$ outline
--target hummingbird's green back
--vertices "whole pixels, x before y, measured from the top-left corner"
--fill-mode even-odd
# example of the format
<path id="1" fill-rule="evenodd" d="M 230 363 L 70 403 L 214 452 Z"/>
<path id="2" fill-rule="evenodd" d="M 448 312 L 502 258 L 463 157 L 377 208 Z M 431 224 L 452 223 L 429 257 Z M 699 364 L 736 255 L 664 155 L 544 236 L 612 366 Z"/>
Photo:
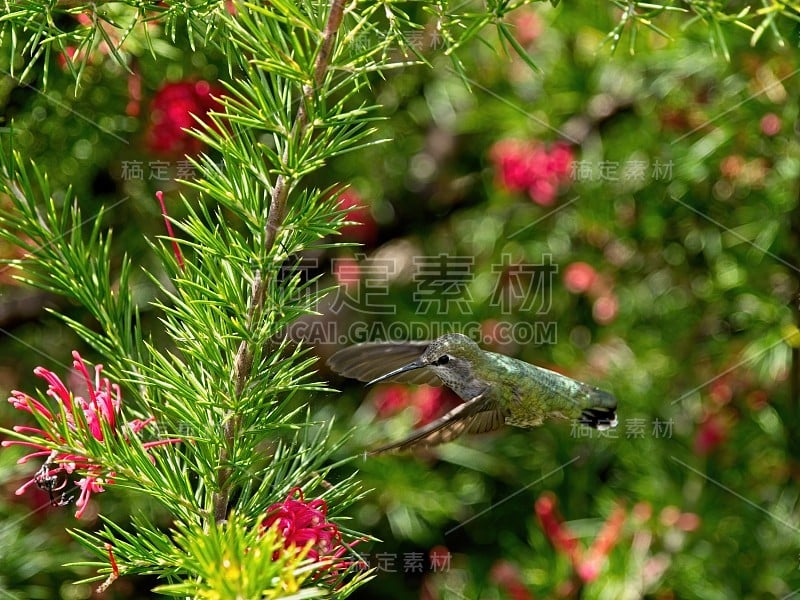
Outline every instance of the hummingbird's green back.
<path id="1" fill-rule="evenodd" d="M 557 373 L 516 359 L 492 352 L 484 352 L 483 364 L 477 369 L 486 373 L 485 378 L 493 383 L 493 389 L 489 393 L 490 398 L 507 413 L 506 422 L 514 426 L 529 427 L 539 425 L 545 418 L 554 417 L 572 419 L 579 419 L 586 409 L 605 409 L 612 410 L 616 408 L 616 399 L 607 392 Z"/>

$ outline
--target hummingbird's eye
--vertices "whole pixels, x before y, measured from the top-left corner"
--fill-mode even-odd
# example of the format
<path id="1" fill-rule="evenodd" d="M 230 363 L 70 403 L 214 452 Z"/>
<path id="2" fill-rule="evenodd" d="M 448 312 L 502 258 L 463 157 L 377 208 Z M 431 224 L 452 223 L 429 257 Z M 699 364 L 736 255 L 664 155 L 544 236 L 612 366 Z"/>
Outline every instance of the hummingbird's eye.
<path id="1" fill-rule="evenodd" d="M 437 365 L 444 365 L 448 363 L 450 359 L 450 357 L 446 354 L 439 357 L 436 362 Z"/>

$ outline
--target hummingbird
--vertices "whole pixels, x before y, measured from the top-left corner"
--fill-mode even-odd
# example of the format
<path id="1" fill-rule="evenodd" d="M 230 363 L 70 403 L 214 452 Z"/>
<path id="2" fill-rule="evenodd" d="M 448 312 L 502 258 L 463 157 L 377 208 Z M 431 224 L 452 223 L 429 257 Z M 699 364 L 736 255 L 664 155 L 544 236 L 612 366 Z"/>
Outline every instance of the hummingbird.
<path id="1" fill-rule="evenodd" d="M 373 384 L 388 380 L 402 383 L 444 385 L 457 394 L 464 402 L 441 417 L 418 429 L 399 441 L 372 450 L 370 454 L 432 446 L 451 441 L 465 433 L 480 433 L 495 430 L 506 424 L 526 428 L 539 426 L 548 418 L 577 419 L 579 423 L 601 430 L 615 427 L 617 400 L 611 393 L 544 368 L 500 354 L 483 350 L 467 336 L 455 333 L 444 335 L 432 341 L 392 342 L 367 342 L 344 348 L 329 358 L 328 365 L 340 375 Z"/>

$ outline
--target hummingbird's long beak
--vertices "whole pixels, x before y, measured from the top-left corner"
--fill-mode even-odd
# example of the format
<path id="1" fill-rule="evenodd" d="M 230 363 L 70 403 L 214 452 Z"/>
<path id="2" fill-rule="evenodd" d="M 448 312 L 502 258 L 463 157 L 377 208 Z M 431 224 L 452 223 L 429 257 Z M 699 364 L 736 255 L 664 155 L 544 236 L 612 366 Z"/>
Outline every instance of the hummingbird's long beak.
<path id="1" fill-rule="evenodd" d="M 368 382 L 366 385 L 372 385 L 380 382 L 400 374 L 413 370 L 421 368 L 427 366 L 420 361 L 422 360 L 418 360 L 398 368 L 388 373 L 378 377 Z"/>

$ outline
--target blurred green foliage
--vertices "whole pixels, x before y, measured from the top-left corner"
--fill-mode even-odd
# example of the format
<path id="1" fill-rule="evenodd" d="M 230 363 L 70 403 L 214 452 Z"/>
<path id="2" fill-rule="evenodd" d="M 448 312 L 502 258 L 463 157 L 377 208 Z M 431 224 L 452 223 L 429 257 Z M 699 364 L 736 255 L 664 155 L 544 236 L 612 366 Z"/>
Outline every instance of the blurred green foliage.
<path id="1" fill-rule="evenodd" d="M 334 162 L 317 185 L 343 182 L 359 193 L 379 231 L 367 246 L 314 257 L 320 272 L 357 257 L 363 271 L 376 256 L 400 265 L 384 300 L 395 314 L 377 314 L 366 305 L 323 311 L 322 321 L 345 333 L 352 322 L 481 324 L 485 335 L 494 323 L 555 325 L 555 336 L 537 344 L 488 339 L 488 347 L 611 389 L 620 399 L 620 424 L 615 437 L 584 436 L 565 422 L 468 438 L 418 456 L 385 456 L 358 463 L 365 487 L 375 490 L 353 512 L 354 526 L 383 540 L 356 546 L 381 572 L 355 598 L 745 598 L 786 597 L 800 589 L 798 477 L 798 253 L 800 249 L 797 29 L 786 27 L 784 46 L 771 36 L 750 47 L 749 33 L 721 24 L 730 58 L 710 47 L 707 27 L 671 13 L 655 19 L 671 38 L 640 28 L 630 55 L 626 36 L 614 54 L 602 41 L 620 19 L 616 7 L 586 1 L 523 9 L 508 21 L 540 72 L 489 36 L 461 49 L 466 81 L 424 36 L 421 51 L 434 66 L 408 68 L 373 84 L 385 114 L 375 138 L 391 140 Z M 6 77 L 0 93 L 7 124 L 13 122 L 16 147 L 46 170 L 56 186 L 73 185 L 88 215 L 104 204 L 119 247 L 151 267 L 144 239 L 163 232 L 153 191 L 175 188 L 176 161 L 168 159 L 168 178 L 155 177 L 145 140 L 149 100 L 165 80 L 214 79 L 223 71 L 221 58 L 188 46 L 157 62 L 138 55 L 143 97 L 140 114 L 126 116 L 128 74 L 105 56 L 87 64 L 76 98 L 72 76 L 52 66 L 46 94 Z M 90 591 L 60 583 L 83 576 L 58 568 L 75 546 L 63 533 L 73 514 L 50 509 L 35 515 L 12 491 L 31 474 L 13 464 L 8 449 L 0 454 L 4 490 L 0 590 L 15 598 L 88 598 Z M 54 299 L 38 299 L 42 310 L 29 315 L 13 308 L 22 291 L 4 277 L 0 388 L 33 390 L 32 367 L 58 364 L 78 342 L 43 311 Z M 542 207 L 525 194 L 504 189 L 490 150 L 509 139 L 570 146 L 576 171 L 552 205 Z M 382 390 L 336 379 L 342 397 L 310 399 L 319 421 L 336 417 L 336 428 L 357 427 L 350 452 L 398 437 L 414 424 L 413 408 L 389 419 L 378 416 Z M 547 490 L 556 494 L 559 513 L 587 548 L 617 504 L 626 510 L 625 523 L 596 580 L 584 581 L 545 533 L 533 505 Z M 461 291 L 469 309 L 450 306 L 444 315 L 420 309 L 412 257 L 471 257 L 470 277 Z M 518 265 L 540 265 L 548 254 L 559 271 L 537 294 L 548 299 L 546 310 L 491 306 L 506 254 Z M 136 498 L 118 489 L 102 498 L 104 514 L 143 511 Z M 590 267 L 596 286 L 571 292 L 566 274 L 577 263 Z M 106 597 L 138 597 L 135 587 L 123 580 Z M 447 568 L 431 568 L 430 551 L 450 553 Z M 142 162 L 142 178 L 125 178 L 124 164 Z M 404 556 L 423 554 L 422 570 L 404 565 Z M 645 163 L 644 177 L 625 175 L 627 168 Z M 0 413 L 5 425 L 14 422 L 9 406 Z M 142 301 L 153 292 L 141 277 Z"/>
<path id="2" fill-rule="evenodd" d="M 395 254 L 473 256 L 469 314 L 427 315 L 432 321 L 554 322 L 558 339 L 540 344 L 496 344 L 488 347 L 607 386 L 620 397 L 620 425 L 616 439 L 582 438 L 568 426 L 554 423 L 533 431 L 509 429 L 500 434 L 460 440 L 422 457 L 382 457 L 362 463 L 362 477 L 376 492 L 358 516 L 385 542 L 372 547 L 373 565 L 381 552 L 398 557 L 362 594 L 392 598 L 412 598 L 402 556 L 445 546 L 453 556 L 449 572 L 416 574 L 420 598 L 637 597 L 682 598 L 783 597 L 800 587 L 797 553 L 798 514 L 797 445 L 791 440 L 798 407 L 791 391 L 791 345 L 784 339 L 796 326 L 799 161 L 797 51 L 768 44 L 752 48 L 745 37 L 730 36 L 730 63 L 710 53 L 704 31 L 679 29 L 677 18 L 660 24 L 675 38 L 668 43 L 653 32 L 638 37 L 635 55 L 598 49 L 610 15 L 586 3 L 530 12 L 538 34 L 527 45 L 542 73 L 531 72 L 520 60 L 479 46 L 465 60 L 470 89 L 443 63 L 433 72 L 406 72 L 379 89 L 391 116 L 380 133 L 394 142 L 374 149 L 367 174 L 355 160 L 339 165 L 340 179 L 353 181 L 388 236 L 405 240 L 411 249 L 393 245 Z M 525 194 L 504 191 L 490 157 L 493 144 L 506 139 L 568 142 L 583 167 L 553 206 L 538 206 Z M 617 501 L 625 506 L 629 517 L 597 580 L 584 583 L 548 540 L 532 508 L 544 490 L 553 490 L 565 518 L 588 547 Z M 504 315 L 489 302 L 505 253 L 519 264 L 539 265 L 548 253 L 560 270 L 549 289 L 538 290 L 553 301 L 545 315 L 516 310 Z M 343 382 L 350 402 L 337 415 L 356 409 L 351 420 L 364 446 L 399 437 L 413 418 L 396 427 L 376 415 L 382 392 Z M 619 305 L 612 319 L 598 318 L 597 295 L 569 292 L 565 274 L 576 263 L 587 263 Z M 413 298 L 419 282 L 401 275 L 390 289 L 397 314 L 371 317 L 388 323 L 421 321 Z M 496 571 L 503 561 L 513 564 L 526 595 L 519 595 Z M 671 516 L 678 513 L 698 516 L 697 527 L 684 532 Z M 644 177 L 625 172 L 637 163 L 646 164 Z"/>

